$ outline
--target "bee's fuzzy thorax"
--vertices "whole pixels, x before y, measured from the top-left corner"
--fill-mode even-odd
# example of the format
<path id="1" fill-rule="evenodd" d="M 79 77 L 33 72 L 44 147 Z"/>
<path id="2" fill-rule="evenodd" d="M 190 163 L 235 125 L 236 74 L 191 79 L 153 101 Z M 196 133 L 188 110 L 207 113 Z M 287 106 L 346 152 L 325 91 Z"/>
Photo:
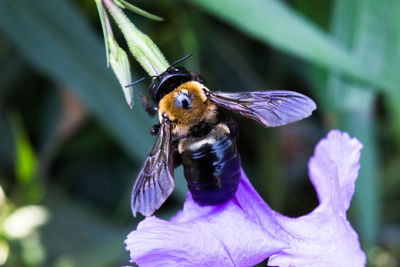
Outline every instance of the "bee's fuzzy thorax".
<path id="1" fill-rule="evenodd" d="M 216 120 L 216 105 L 207 99 L 207 96 L 204 94 L 203 89 L 209 90 L 202 84 L 195 81 L 191 81 L 184 83 L 178 87 L 173 91 L 162 98 L 159 103 L 159 118 L 161 122 L 163 112 L 167 114 L 172 123 L 172 134 L 178 136 L 184 136 L 189 132 L 190 128 L 198 124 L 203 121 L 212 122 Z M 177 106 L 176 99 L 179 94 L 184 94 L 191 98 L 191 106 L 185 109 Z"/>
<path id="2" fill-rule="evenodd" d="M 207 144 L 213 144 L 218 140 L 224 136 L 230 134 L 230 130 L 228 126 L 227 125 L 223 123 L 218 123 L 220 124 L 215 125 L 208 134 L 202 137 L 192 137 L 184 138 L 180 139 L 179 143 L 178 144 L 178 150 L 181 154 L 186 150 L 190 149 L 194 150 L 199 149 L 202 145 Z"/>

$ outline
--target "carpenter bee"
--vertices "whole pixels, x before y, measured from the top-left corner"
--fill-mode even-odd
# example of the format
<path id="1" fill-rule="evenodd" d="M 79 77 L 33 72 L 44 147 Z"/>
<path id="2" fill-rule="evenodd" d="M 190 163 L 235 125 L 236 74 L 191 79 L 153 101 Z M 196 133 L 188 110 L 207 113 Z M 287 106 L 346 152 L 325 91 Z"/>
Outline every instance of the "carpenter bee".
<path id="1" fill-rule="evenodd" d="M 225 108 L 238 113 L 257 122 L 265 127 L 276 127 L 297 121 L 310 116 L 316 105 L 310 98 L 299 93 L 288 91 L 268 91 L 236 92 L 232 93 L 211 91 L 205 86 L 202 78 L 196 73 L 190 72 L 183 67 L 174 66 L 191 55 L 188 55 L 170 66 L 165 72 L 153 77 L 149 89 L 149 95 L 157 106 L 150 105 L 147 97 L 142 96 L 143 104 L 147 112 L 151 115 L 158 114 L 159 124 L 153 126 L 151 133 L 157 137 L 154 144 L 134 184 L 131 201 L 131 206 L 134 217 L 138 211 L 145 216 L 150 216 L 162 205 L 172 192 L 174 187 L 174 168 L 182 164 L 189 189 L 195 202 L 202 206 L 222 204 L 230 199 L 235 194 L 240 180 L 241 168 L 240 157 L 236 145 L 236 138 L 238 134 L 238 127 L 232 119 L 218 120 L 217 115 L 217 107 Z"/>

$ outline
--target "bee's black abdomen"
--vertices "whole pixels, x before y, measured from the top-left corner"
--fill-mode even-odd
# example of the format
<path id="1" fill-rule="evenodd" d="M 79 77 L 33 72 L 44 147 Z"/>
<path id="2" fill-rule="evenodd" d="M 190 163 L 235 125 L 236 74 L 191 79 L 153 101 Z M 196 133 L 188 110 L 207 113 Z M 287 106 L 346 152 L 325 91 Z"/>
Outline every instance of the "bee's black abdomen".
<path id="1" fill-rule="evenodd" d="M 229 200 L 235 194 L 240 180 L 241 169 L 240 156 L 236 147 L 235 141 L 228 135 L 222 137 L 214 142 L 204 142 L 202 146 L 195 145 L 182 153 L 182 161 L 184 169 L 184 174 L 188 184 L 189 189 L 195 202 L 201 205 L 216 205 L 221 204 Z"/>

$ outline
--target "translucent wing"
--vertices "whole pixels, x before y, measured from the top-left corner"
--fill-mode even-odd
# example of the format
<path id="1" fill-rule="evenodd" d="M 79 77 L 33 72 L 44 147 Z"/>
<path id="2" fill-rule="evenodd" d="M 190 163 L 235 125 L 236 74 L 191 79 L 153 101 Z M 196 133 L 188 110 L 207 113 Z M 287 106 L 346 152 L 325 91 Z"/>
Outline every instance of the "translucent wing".
<path id="1" fill-rule="evenodd" d="M 171 134 L 169 122 L 162 122 L 159 132 L 152 149 L 147 158 L 137 178 L 132 192 L 131 205 L 133 215 L 136 216 L 136 212 L 140 212 L 143 216 L 150 216 L 162 205 L 172 192 L 174 187 L 173 166 L 173 162 L 171 154 Z"/>
<path id="2" fill-rule="evenodd" d="M 316 109 L 316 103 L 308 97 L 299 93 L 288 91 L 267 91 L 245 92 L 230 93 L 226 92 L 214 92 L 206 90 L 205 92 L 209 99 L 218 105 L 236 112 L 246 117 L 253 119 L 265 127 L 274 127 L 283 125 L 303 119 L 311 115 L 312 111 Z"/>

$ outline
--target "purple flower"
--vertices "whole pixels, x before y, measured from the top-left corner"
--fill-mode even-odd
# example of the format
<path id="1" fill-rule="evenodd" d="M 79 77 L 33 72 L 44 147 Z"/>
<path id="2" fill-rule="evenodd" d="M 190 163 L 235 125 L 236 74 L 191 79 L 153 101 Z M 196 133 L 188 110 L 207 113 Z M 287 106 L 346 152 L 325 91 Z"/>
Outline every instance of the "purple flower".
<path id="1" fill-rule="evenodd" d="M 243 171 L 241 181 L 236 195 L 224 205 L 200 207 L 192 199 L 189 193 L 183 209 L 169 221 L 162 220 L 154 216 L 146 218 L 139 224 L 137 229 L 129 234 L 125 242 L 131 254 L 131 261 L 143 266 L 252 266 L 270 257 L 268 264 L 272 266 L 364 266 L 367 258 L 361 249 L 357 234 L 346 219 L 346 213 L 354 192 L 354 185 L 358 174 L 361 143 L 355 138 L 351 139 L 348 134 L 333 129 L 317 146 L 313 156 L 309 162 L 309 176 L 317 192 L 320 205 L 308 215 L 297 218 L 289 218 L 273 210 L 265 203 L 252 186 Z"/>

